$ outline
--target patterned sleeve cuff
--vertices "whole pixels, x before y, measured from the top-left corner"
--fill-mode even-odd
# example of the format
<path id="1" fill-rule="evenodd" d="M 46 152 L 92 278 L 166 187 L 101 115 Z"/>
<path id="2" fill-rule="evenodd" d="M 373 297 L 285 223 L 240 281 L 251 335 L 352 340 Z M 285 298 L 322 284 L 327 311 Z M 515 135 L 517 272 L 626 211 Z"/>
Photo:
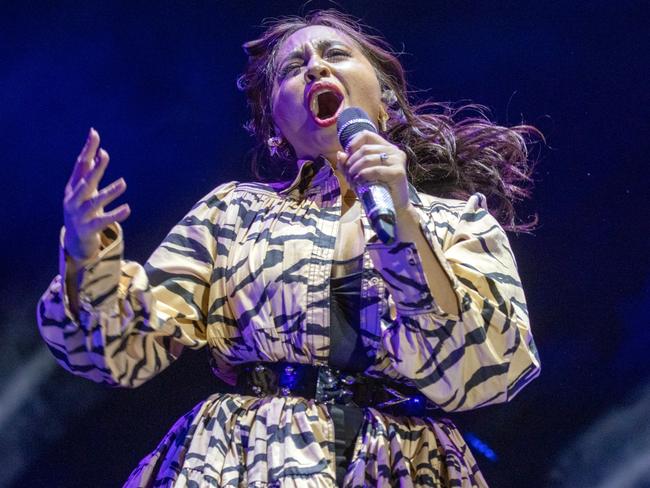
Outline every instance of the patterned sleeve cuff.
<path id="1" fill-rule="evenodd" d="M 117 291 L 120 278 L 120 270 L 123 247 L 122 232 L 119 224 L 114 224 L 103 230 L 101 236 L 101 246 L 98 256 L 84 264 L 76 273 L 76 284 L 79 296 L 80 308 L 89 311 L 108 303 L 117 297 Z M 64 248 L 64 242 L 65 228 L 62 228 L 60 235 L 60 248 L 59 269 L 64 288 L 64 304 L 68 315 L 72 316 L 69 305 L 69 298 L 66 281 L 66 275 L 72 259 Z"/>
<path id="2" fill-rule="evenodd" d="M 386 283 L 393 298 L 397 311 L 402 314 L 411 315 L 426 313 L 434 313 L 442 317 L 451 319 L 458 318 L 444 311 L 437 305 L 432 295 L 424 273 L 422 263 L 415 244 L 408 242 L 402 242 L 390 245 L 376 242 L 368 244 L 368 250 L 375 263 L 381 263 L 379 272 Z M 456 280 L 452 272 L 451 277 L 454 289 L 456 289 Z M 447 269 L 446 260 L 442 264 L 448 274 L 452 271 Z M 440 254 L 434 251 L 434 255 L 440 260 Z"/>

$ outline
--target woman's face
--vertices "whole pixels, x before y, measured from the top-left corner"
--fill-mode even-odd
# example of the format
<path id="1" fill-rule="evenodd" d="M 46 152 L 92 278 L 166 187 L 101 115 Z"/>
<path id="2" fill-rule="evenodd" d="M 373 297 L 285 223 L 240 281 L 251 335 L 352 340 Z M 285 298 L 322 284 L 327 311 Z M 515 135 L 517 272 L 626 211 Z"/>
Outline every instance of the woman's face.
<path id="1" fill-rule="evenodd" d="M 374 122 L 378 121 L 381 111 L 381 89 L 373 67 L 354 42 L 342 32 L 326 26 L 309 26 L 297 31 L 288 37 L 279 48 L 276 63 L 276 75 L 271 96 L 273 120 L 279 133 L 292 145 L 299 159 L 314 158 L 322 154 L 334 162 L 336 151 L 341 149 L 337 136 L 336 118 L 345 107 L 355 106 L 364 109 Z"/>

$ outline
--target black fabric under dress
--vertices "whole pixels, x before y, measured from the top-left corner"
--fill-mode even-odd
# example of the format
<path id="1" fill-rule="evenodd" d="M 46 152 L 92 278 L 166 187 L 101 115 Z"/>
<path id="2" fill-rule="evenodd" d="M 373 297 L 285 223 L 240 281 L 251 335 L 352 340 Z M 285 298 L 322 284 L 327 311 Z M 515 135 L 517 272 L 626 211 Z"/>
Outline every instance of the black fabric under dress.
<path id="1" fill-rule="evenodd" d="M 353 269 L 360 269 L 361 265 L 356 258 L 353 262 L 335 263 L 334 267 L 338 269 L 341 276 L 331 278 L 330 285 L 331 293 L 330 316 L 330 342 L 331 346 L 329 364 L 334 367 L 350 371 L 361 372 L 368 368 L 373 360 L 364 350 L 359 332 L 359 327 L 361 271 L 350 271 L 350 263 Z M 345 475 L 353 453 L 354 443 L 363 420 L 363 409 L 358 407 L 332 404 L 328 404 L 328 409 L 334 424 L 336 463 L 336 479 L 340 486 Z"/>

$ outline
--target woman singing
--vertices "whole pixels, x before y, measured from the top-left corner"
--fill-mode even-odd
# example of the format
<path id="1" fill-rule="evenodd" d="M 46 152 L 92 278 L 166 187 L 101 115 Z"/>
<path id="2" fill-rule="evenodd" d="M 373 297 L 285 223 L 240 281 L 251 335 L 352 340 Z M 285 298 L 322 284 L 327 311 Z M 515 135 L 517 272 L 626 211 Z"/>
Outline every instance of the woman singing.
<path id="1" fill-rule="evenodd" d="M 39 330 L 60 364 L 71 372 L 112 386 L 137 387 L 167 367 L 186 348 L 207 347 L 214 374 L 234 387 L 236 393 L 215 393 L 186 414 L 132 473 L 125 486 L 349 487 L 384 486 L 488 486 L 466 444 L 446 413 L 508 401 L 539 373 L 539 361 L 530 331 L 525 296 L 504 228 L 516 230 L 513 202 L 526 196 L 531 173 L 525 139 L 536 132 L 529 126 L 500 127 L 479 114 L 467 119 L 448 107 L 434 104 L 413 105 L 407 96 L 403 68 L 381 39 L 364 33 L 355 21 L 331 10 L 273 21 L 259 39 L 243 44 L 249 61 L 239 83 L 253 112 L 248 127 L 266 152 L 256 151 L 252 163 L 260 182 L 225 182 L 203 197 L 170 232 L 144 266 L 123 259 L 124 240 L 119 223 L 130 215 L 127 204 L 105 213 L 103 208 L 126 190 L 123 179 L 97 190 L 110 157 L 92 128 L 65 190 L 60 272 L 38 304 Z M 387 186 L 395 207 L 395 240 L 387 244 L 380 241 L 356 195 L 373 181 Z M 363 109 L 377 129 L 357 133 L 343 152 L 337 133 L 337 116 L 348 106 Z"/>

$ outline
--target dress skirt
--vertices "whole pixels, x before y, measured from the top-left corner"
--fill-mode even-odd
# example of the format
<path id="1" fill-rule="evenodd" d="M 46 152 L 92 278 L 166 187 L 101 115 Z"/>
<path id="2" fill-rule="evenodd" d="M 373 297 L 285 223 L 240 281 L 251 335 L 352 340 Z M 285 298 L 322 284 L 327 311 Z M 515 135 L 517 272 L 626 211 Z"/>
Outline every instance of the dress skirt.
<path id="1" fill-rule="evenodd" d="M 267 488 L 272 487 L 302 488 L 367 487 L 483 487 L 487 486 L 470 451 L 454 424 L 449 419 L 440 419 L 390 416 L 371 408 L 364 409 L 360 425 L 339 410 L 299 397 L 256 397 L 219 393 L 209 397 L 179 419 L 153 452 L 146 456 L 128 478 L 125 487 L 239 487 Z M 347 469 L 341 469 L 343 455 L 350 459 Z M 335 433 L 335 425 L 343 425 L 344 432 Z M 357 430 L 356 436 L 350 435 L 349 429 Z M 339 474 L 337 482 L 337 450 L 339 465 Z M 344 449 L 351 440 L 353 449 Z"/>

